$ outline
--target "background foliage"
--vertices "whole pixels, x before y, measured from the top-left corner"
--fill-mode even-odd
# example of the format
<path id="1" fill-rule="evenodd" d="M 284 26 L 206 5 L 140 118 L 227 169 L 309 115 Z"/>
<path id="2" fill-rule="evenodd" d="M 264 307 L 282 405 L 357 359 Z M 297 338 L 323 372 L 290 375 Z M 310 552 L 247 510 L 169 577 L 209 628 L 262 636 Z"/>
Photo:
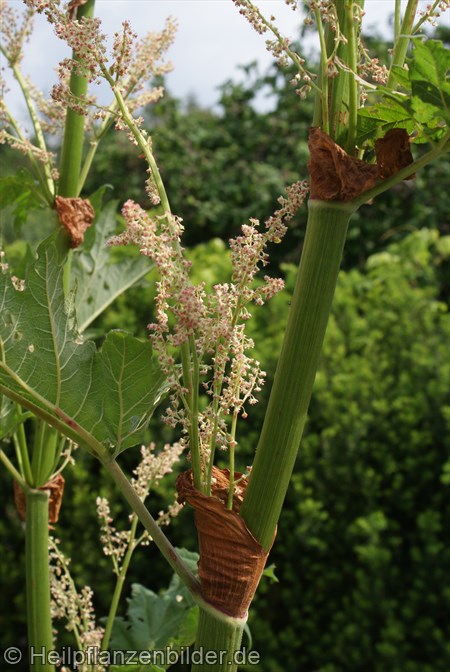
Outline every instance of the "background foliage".
<path id="1" fill-rule="evenodd" d="M 446 672 L 450 667 L 448 624 L 450 617 L 450 551 L 444 537 L 450 521 L 449 501 L 450 471 L 448 444 L 450 415 L 448 346 L 449 164 L 442 160 L 363 209 L 353 218 L 306 433 L 272 555 L 279 584 L 263 579 L 249 622 L 256 648 L 261 654 L 261 672 L 386 672 Z M 226 279 L 229 266 L 224 240 L 235 234 L 248 215 L 265 219 L 276 207 L 276 200 L 285 185 L 306 175 L 306 139 L 311 111 L 308 102 L 301 105 L 275 69 L 262 77 L 253 64 L 244 69 L 245 81 L 223 85 L 218 111 L 200 109 L 194 102 L 186 106 L 169 96 L 149 114 L 155 146 L 174 212 L 184 216 L 189 253 L 195 264 L 195 279 L 211 283 Z M 105 613 L 111 590 L 110 567 L 101 552 L 94 506 L 97 494 L 111 498 L 113 513 L 126 524 L 127 510 L 93 459 L 79 452 L 76 469 L 69 468 L 63 510 L 57 530 L 77 581 L 94 586 L 99 617 Z M 0 649 L 25 643 L 23 575 L 23 530 L 12 501 L 12 483 L 2 469 L 0 479 L 2 557 L 0 561 Z M 275 248 L 271 273 L 283 272 L 287 290 L 255 313 L 252 327 L 259 359 L 272 378 L 280 345 L 304 231 L 305 212 L 292 223 L 286 242 Z M 113 135 L 103 143 L 88 193 L 108 181 L 112 198 L 142 198 L 143 163 L 118 135 Z M 151 272 L 142 285 L 118 299 L 99 325 L 104 329 L 120 327 L 143 336 L 151 316 L 152 278 Z M 152 546 L 134 555 L 127 591 L 135 581 L 155 591 L 168 584 L 171 573 Z M 240 467 L 254 450 L 269 386 L 240 432 Z M 32 211 L 33 226 L 14 227 L 12 207 L 4 213 L 5 234 L 12 254 L 23 244 L 16 236 L 36 240 L 36 228 L 42 231 L 39 210 Z M 185 510 L 174 523 L 169 535 L 176 545 L 194 549 L 191 515 Z M 170 477 L 149 507 L 156 513 L 173 490 Z M 253 105 L 257 95 L 270 94 L 274 110 L 260 113 Z M 161 444 L 175 437 L 152 420 L 152 438 Z M 131 470 L 137 460 L 137 451 L 128 451 L 121 462 Z M 8 153 L 8 172 L 16 166 Z"/>

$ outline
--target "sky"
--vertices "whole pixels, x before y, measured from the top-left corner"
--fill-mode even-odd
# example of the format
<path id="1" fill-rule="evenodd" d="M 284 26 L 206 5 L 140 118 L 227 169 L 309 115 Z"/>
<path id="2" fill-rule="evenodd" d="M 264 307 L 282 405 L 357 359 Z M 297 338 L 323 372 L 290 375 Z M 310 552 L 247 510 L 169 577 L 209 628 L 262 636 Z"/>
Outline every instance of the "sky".
<path id="1" fill-rule="evenodd" d="M 193 95 L 202 106 L 212 106 L 217 103 L 219 97 L 218 86 L 230 79 L 237 80 L 243 76 L 237 67 L 257 60 L 263 73 L 270 65 L 272 57 L 265 49 L 265 36 L 258 35 L 240 15 L 232 0 L 96 0 L 96 15 L 102 19 L 104 32 L 111 35 L 118 29 L 125 18 L 129 19 L 135 31 L 141 36 L 150 30 L 156 31 L 162 29 L 166 16 L 176 17 L 179 26 L 176 40 L 169 52 L 169 57 L 174 66 L 174 71 L 167 76 L 166 84 L 171 93 L 181 99 Z M 37 16 L 34 35 L 29 43 L 22 67 L 36 85 L 47 94 L 55 80 L 54 70 L 59 60 L 68 55 L 68 51 L 53 34 L 51 28 L 42 16 Z M 302 19 L 300 11 L 292 11 L 283 0 L 258 0 L 257 4 L 266 15 L 276 15 L 278 28 L 288 37 L 297 38 Z M 393 14 L 394 0 L 366 0 L 365 5 L 366 16 L 365 25 L 378 31 L 387 37 L 391 34 L 388 19 Z M 24 119 L 25 109 L 19 95 L 8 76 L 6 81 L 12 90 L 6 96 L 8 104 L 15 114 Z M 20 8 L 22 0 L 12 0 L 12 4 Z M 419 4 L 424 10 L 428 1 L 419 0 Z M 309 41 L 305 46 L 306 50 L 313 48 Z M 264 107 L 264 100 L 259 100 L 260 107 Z"/>

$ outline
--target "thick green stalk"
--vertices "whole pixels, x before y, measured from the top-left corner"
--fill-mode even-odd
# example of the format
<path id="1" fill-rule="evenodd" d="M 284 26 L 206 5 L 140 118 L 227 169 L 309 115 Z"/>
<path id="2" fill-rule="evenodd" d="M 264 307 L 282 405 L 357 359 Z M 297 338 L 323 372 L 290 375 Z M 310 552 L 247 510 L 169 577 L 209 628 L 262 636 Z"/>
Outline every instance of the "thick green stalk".
<path id="1" fill-rule="evenodd" d="M 250 530 L 267 550 L 271 545 L 293 468 L 302 435 L 335 290 L 349 218 L 356 208 L 351 204 L 326 202 L 310 200 L 308 223 L 301 261 L 283 345 L 267 410 L 245 498 L 240 512 Z"/>
<path id="2" fill-rule="evenodd" d="M 85 117 L 70 109 L 67 110 L 61 158 L 60 171 L 59 194 L 64 197 L 77 197 L 82 160 L 83 150 L 84 129 Z M 82 97 L 86 94 L 88 86 L 88 78 L 80 76 L 72 72 L 70 80 L 70 90 L 77 97 Z M 77 18 L 88 17 L 92 17 L 94 13 L 95 0 L 87 0 L 86 4 L 79 5 L 77 12 Z M 76 61 L 76 54 L 72 56 Z"/>
<path id="3" fill-rule="evenodd" d="M 210 612 L 200 609 L 199 623 L 192 661 L 191 672 L 236 672 L 237 668 L 236 655 L 240 648 L 244 628 L 246 620 L 228 617 L 218 618 Z"/>
<path id="4" fill-rule="evenodd" d="M 59 458 L 58 452 L 60 449 L 60 437 L 59 433 L 45 422 L 39 418 L 35 418 L 35 435 L 34 439 L 31 465 L 32 477 L 32 482 L 35 487 L 40 487 L 46 483 L 49 479 Z"/>
<path id="5" fill-rule="evenodd" d="M 30 490 L 26 496 L 26 541 L 25 545 L 26 561 L 26 583 L 28 634 L 28 645 L 31 672 L 54 672 L 54 666 L 49 663 L 46 657 L 52 649 L 52 627 L 50 607 L 50 592 L 48 542 L 48 491 Z"/>
<path id="6" fill-rule="evenodd" d="M 404 63 L 413 30 L 413 28 L 418 6 L 418 0 L 409 0 L 407 5 L 399 34 L 396 40 L 392 56 L 391 67 L 387 87 L 392 88 L 395 82 L 396 76 L 393 67 L 398 66 L 402 67 Z"/>

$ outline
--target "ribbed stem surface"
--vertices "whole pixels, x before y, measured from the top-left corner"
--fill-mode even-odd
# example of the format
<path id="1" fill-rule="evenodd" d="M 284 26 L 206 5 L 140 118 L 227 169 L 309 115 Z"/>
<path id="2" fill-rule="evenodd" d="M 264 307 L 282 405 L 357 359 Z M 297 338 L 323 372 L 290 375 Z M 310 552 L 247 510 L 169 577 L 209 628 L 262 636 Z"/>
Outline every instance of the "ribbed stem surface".
<path id="1" fill-rule="evenodd" d="M 54 666 L 47 662 L 47 657 L 52 648 L 52 626 L 50 612 L 50 593 L 48 539 L 48 492 L 44 491 L 32 490 L 26 495 L 26 538 L 25 542 L 26 564 L 26 584 L 27 606 L 28 636 L 28 646 L 31 672 L 54 672 Z"/>
<path id="2" fill-rule="evenodd" d="M 83 150 L 84 129 L 85 117 L 71 109 L 67 109 L 66 119 L 62 149 L 60 171 L 59 195 L 65 197 L 78 197 L 78 192 Z M 86 94 L 88 86 L 88 78 L 80 76 L 72 72 L 70 80 L 70 89 L 73 94 L 78 97 L 82 97 Z M 84 16 L 89 17 L 93 17 L 95 0 L 87 0 L 86 4 L 79 5 L 77 12 L 77 18 L 80 19 Z M 77 58 L 74 53 L 73 58 Z"/>
<path id="3" fill-rule="evenodd" d="M 227 618 L 219 619 L 212 613 L 200 609 L 199 622 L 195 647 L 192 657 L 193 661 L 190 672 L 234 672 L 238 669 L 239 653 L 245 621 L 238 619 Z"/>
<path id="4" fill-rule="evenodd" d="M 271 545 L 299 447 L 319 361 L 336 285 L 349 218 L 355 209 L 352 204 L 332 203 L 310 200 L 308 223 L 304 246 L 286 332 L 271 394 L 245 498 L 240 512 L 250 530 L 267 550 Z"/>

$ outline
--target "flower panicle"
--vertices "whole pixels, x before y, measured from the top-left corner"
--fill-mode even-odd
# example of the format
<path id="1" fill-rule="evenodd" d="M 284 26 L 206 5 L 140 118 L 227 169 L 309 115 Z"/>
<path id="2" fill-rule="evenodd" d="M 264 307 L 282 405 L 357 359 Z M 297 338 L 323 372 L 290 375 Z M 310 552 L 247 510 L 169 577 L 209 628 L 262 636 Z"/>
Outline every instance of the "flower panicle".
<path id="1" fill-rule="evenodd" d="M 49 541 L 50 575 L 51 605 L 51 614 L 53 619 L 62 619 L 66 621 L 66 628 L 69 632 L 73 632 L 83 651 L 87 651 L 92 646 L 100 647 L 105 629 L 96 625 L 96 618 L 93 603 L 93 591 L 88 585 L 78 591 L 69 569 L 70 560 L 66 558 L 59 547 L 60 541 L 50 536 Z"/>
<path id="2" fill-rule="evenodd" d="M 96 17 L 73 18 L 72 13 L 67 11 L 61 0 L 25 0 L 29 10 L 44 14 L 53 28 L 56 35 L 70 47 L 75 57 L 63 59 L 58 68 L 59 83 L 54 86 L 51 95 L 60 104 L 64 104 L 77 112 L 86 116 L 93 105 L 97 107 L 94 119 L 105 118 L 110 110 L 97 104 L 94 97 L 73 98 L 68 85 L 68 78 L 72 72 L 82 77 L 86 77 L 90 83 L 98 83 L 105 78 L 123 97 L 129 100 L 129 111 L 133 112 L 142 106 L 155 103 L 161 98 L 163 91 L 162 87 L 156 86 L 149 91 L 145 90 L 147 82 L 172 70 L 172 64 L 164 60 L 166 52 L 174 41 L 177 25 L 170 16 L 166 21 L 165 27 L 160 32 L 150 32 L 140 40 L 126 19 L 122 24 L 122 30 L 115 32 L 112 48 L 108 54 L 107 37 L 101 30 L 101 20 Z"/>
<path id="3" fill-rule="evenodd" d="M 24 45 L 30 37 L 33 29 L 35 10 L 31 7 L 27 7 L 25 12 L 19 13 L 12 5 L 4 0 L 0 0 L 0 34 L 2 38 L 2 44 L 6 59 L 11 67 L 20 63 L 24 55 L 23 51 Z"/>
<path id="4" fill-rule="evenodd" d="M 185 445 L 193 423 L 197 422 L 201 456 L 204 464 L 208 463 L 212 445 L 224 448 L 236 443 L 227 426 L 227 417 L 240 415 L 246 417 L 245 405 L 256 403 L 256 396 L 264 383 L 265 375 L 258 362 L 247 354 L 255 345 L 245 334 L 246 322 L 251 316 L 249 309 L 250 304 L 261 305 L 283 289 L 283 280 L 264 275 L 263 280 L 256 282 L 257 273 L 270 262 L 267 250 L 268 243 L 279 243 L 287 230 L 287 224 L 304 202 L 308 189 L 306 181 L 299 181 L 286 188 L 286 197 L 280 197 L 278 210 L 267 220 L 263 229 L 258 220 L 252 219 L 242 226 L 241 234 L 230 241 L 232 272 L 231 282 L 217 284 L 206 294 L 204 283 L 194 286 L 189 277 L 190 263 L 185 259 L 181 242 L 183 227 L 181 219 L 170 213 L 151 215 L 134 202 L 127 200 L 122 210 L 127 227 L 124 232 L 110 240 L 109 244 L 136 244 L 143 255 L 152 257 L 161 277 L 156 284 L 156 320 L 149 325 L 150 339 L 171 387 L 170 402 L 163 419 L 172 427 L 181 426 L 181 445 Z M 199 383 L 210 399 L 210 403 L 193 417 L 181 366 L 178 362 L 178 352 L 186 343 L 194 349 L 195 361 L 191 360 L 192 371 L 197 370 Z M 151 463 L 151 452 L 147 459 Z"/>
<path id="5" fill-rule="evenodd" d="M 157 488 L 162 478 L 173 471 L 173 467 L 179 460 L 185 445 L 181 442 L 171 444 L 166 444 L 161 451 L 155 452 L 155 443 L 141 447 L 141 460 L 133 472 L 131 482 L 136 492 L 142 501 L 146 500 L 152 488 Z M 96 501 L 98 518 L 101 526 L 101 534 L 100 539 L 103 546 L 104 555 L 111 558 L 114 571 L 117 575 L 121 574 L 124 559 L 129 550 L 133 551 L 141 543 L 148 544 L 150 539 L 146 531 L 136 540 L 131 528 L 123 530 L 119 530 L 115 527 L 113 518 L 111 514 L 110 504 L 106 497 L 97 497 Z M 166 511 L 159 512 L 158 524 L 167 525 L 173 517 L 177 515 L 179 508 L 172 503 Z M 136 515 L 132 513 L 131 520 Z"/>

